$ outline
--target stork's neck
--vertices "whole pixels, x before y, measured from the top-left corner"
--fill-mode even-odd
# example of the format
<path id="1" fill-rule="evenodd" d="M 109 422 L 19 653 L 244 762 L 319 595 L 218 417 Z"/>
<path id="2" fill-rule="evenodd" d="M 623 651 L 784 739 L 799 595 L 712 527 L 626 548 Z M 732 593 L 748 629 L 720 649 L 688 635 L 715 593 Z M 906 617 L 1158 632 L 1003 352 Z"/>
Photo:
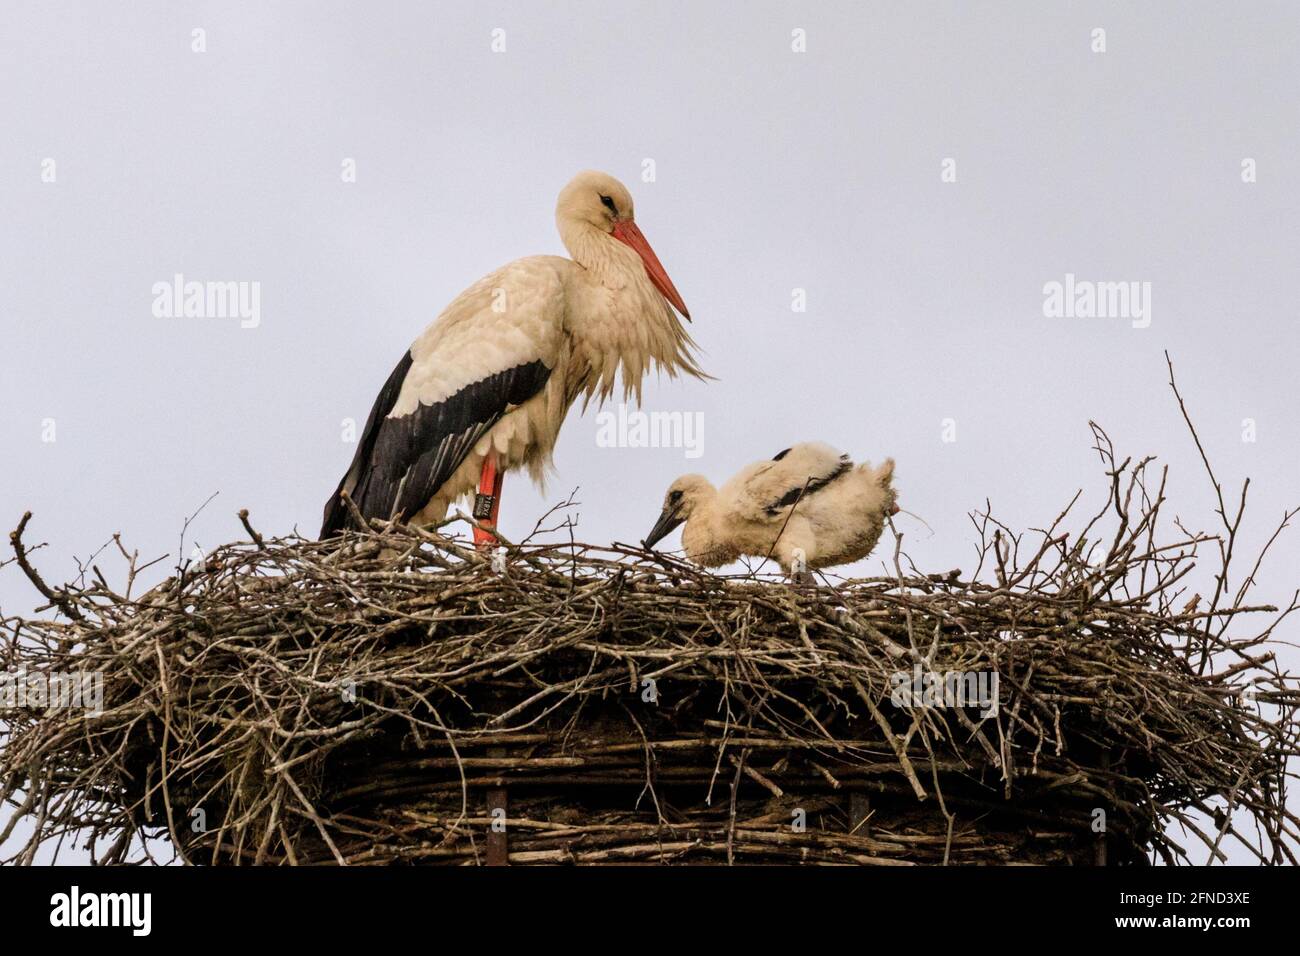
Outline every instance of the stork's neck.
<path id="1" fill-rule="evenodd" d="M 635 253 L 616 239 L 613 235 L 586 222 L 567 222 L 559 225 L 562 240 L 572 259 L 601 281 L 609 285 L 609 280 L 624 280 L 635 277 L 635 269 L 644 274 L 644 268 Z M 615 286 L 621 286 L 624 281 L 615 281 Z"/>
<path id="2" fill-rule="evenodd" d="M 692 561 L 707 567 L 715 567 L 737 560 L 739 553 L 722 517 L 717 490 L 710 489 L 696 503 L 690 518 L 682 529 L 682 545 L 687 555 Z"/>
<path id="3" fill-rule="evenodd" d="M 691 353 L 695 345 L 651 280 L 638 253 L 611 235 L 587 223 L 560 223 L 561 237 L 578 269 L 574 271 L 568 292 L 570 306 L 566 320 L 575 348 L 575 381 L 584 380 L 586 393 L 602 401 L 614 393 L 616 378 L 621 377 L 623 395 L 640 400 L 642 379 L 656 365 L 671 377 L 680 372 L 705 378 Z"/>

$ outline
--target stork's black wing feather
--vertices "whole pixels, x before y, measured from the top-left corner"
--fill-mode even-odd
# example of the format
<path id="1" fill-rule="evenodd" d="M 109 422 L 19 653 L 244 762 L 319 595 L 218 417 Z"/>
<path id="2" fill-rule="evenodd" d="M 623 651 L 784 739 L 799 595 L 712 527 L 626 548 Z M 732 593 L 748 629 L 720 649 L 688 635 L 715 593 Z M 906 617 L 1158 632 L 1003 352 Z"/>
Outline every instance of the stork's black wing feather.
<path id="1" fill-rule="evenodd" d="M 371 459 L 381 423 L 396 403 L 403 383 L 413 361 L 412 354 L 407 350 L 382 387 L 370 412 L 353 459 L 348 470 L 340 481 L 337 489 L 326 502 L 320 538 L 324 539 L 335 535 L 347 525 L 349 516 L 340 494 L 345 490 L 353 497 L 359 479 Z"/>
<path id="2" fill-rule="evenodd" d="M 351 466 L 326 506 L 321 538 L 335 534 L 348 524 L 348 514 L 339 494 L 346 490 L 364 517 L 407 520 L 419 511 L 452 475 L 479 440 L 493 427 L 510 408 L 521 404 L 541 391 L 552 371 L 540 360 L 495 373 L 468 385 L 439 402 L 429 405 L 421 404 L 410 414 L 389 418 L 412 362 L 409 351 L 385 384 L 371 412 Z"/>
<path id="3" fill-rule="evenodd" d="M 789 489 L 777 500 L 766 506 L 765 511 L 771 517 L 777 516 L 783 508 L 791 506 L 819 491 L 848 472 L 853 465 L 849 455 L 841 455 L 838 464 L 834 470 L 822 475 L 809 476 L 804 483 Z M 773 460 L 781 460 L 790 449 L 786 449 Z"/>

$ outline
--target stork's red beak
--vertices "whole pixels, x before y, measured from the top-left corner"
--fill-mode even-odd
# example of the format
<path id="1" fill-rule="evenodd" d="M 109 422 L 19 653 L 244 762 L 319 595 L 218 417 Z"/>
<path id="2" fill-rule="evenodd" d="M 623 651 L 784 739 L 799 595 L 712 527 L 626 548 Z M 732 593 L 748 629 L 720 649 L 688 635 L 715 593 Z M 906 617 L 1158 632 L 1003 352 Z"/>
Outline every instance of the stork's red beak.
<path id="1" fill-rule="evenodd" d="M 653 284 L 669 303 L 686 319 L 690 322 L 690 315 L 680 295 L 648 242 L 634 222 L 625 220 L 615 222 L 612 232 L 614 237 L 634 250 L 642 259 L 647 273 Z"/>

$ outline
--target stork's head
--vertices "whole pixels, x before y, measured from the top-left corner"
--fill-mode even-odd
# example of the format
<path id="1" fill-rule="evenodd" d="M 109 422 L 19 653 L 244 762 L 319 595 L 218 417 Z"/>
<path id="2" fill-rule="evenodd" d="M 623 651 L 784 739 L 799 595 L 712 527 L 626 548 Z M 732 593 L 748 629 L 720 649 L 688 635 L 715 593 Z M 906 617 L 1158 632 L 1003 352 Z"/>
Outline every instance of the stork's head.
<path id="1" fill-rule="evenodd" d="M 587 169 L 575 176 L 561 192 L 557 202 L 556 217 L 561 229 L 568 223 L 586 223 L 606 233 L 611 233 L 617 221 L 634 221 L 634 209 L 632 196 L 622 183 L 608 173 Z"/>
<path id="2" fill-rule="evenodd" d="M 689 320 L 689 312 L 667 273 L 636 224 L 632 196 L 621 182 L 604 172 L 588 170 L 578 174 L 560 193 L 556 209 L 556 222 L 565 244 L 576 260 L 583 264 L 584 238 L 594 232 L 622 243 L 637 253 L 649 278 L 661 295 L 685 318 Z"/>
<path id="3" fill-rule="evenodd" d="M 646 548 L 650 548 L 697 512 L 704 505 L 716 495 L 715 487 L 703 475 L 691 474 L 680 477 L 672 483 L 665 496 L 661 515 L 642 543 Z"/>

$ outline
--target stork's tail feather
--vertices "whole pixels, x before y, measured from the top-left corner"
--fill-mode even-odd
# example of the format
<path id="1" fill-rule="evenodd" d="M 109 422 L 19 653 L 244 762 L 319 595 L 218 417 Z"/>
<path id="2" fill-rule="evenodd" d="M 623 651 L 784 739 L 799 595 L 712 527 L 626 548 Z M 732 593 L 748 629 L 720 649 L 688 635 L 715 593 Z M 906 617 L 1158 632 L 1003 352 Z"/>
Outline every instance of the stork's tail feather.
<path id="1" fill-rule="evenodd" d="M 349 515 L 342 498 L 340 487 L 327 502 L 324 510 L 323 523 L 319 536 L 319 540 L 325 540 L 339 535 L 349 522 Z"/>

